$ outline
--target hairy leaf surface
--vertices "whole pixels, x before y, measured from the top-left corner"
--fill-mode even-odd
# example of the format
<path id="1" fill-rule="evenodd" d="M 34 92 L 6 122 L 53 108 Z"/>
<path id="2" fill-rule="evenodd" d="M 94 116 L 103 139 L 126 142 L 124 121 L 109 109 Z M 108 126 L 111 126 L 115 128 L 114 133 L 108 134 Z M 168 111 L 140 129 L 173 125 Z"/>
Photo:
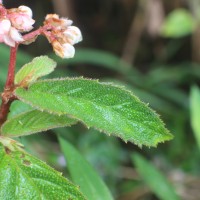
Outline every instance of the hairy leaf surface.
<path id="1" fill-rule="evenodd" d="M 69 182 L 68 180 L 61 176 L 61 174 L 50 167 L 43 162 L 34 157 L 22 150 L 18 149 L 11 150 L 7 147 L 3 147 L 3 145 L 0 145 L 0 199 L 10 199 L 31 200 L 56 200 L 54 199 L 64 200 L 68 199 L 73 200 L 83 200 L 85 199 L 79 191 L 78 187 Z"/>
<path id="2" fill-rule="evenodd" d="M 73 119 L 70 118 L 64 115 L 61 116 L 55 115 L 50 114 L 46 112 L 42 112 L 38 110 L 32 110 L 25 112 L 15 116 L 7 120 L 3 125 L 1 129 L 2 135 L 7 136 L 13 137 L 27 135 L 39 132 L 48 130 L 54 128 L 67 126 L 71 126 L 77 122 L 77 120 Z"/>
<path id="3" fill-rule="evenodd" d="M 10 109 L 10 111 L 8 115 L 8 119 L 12 118 L 17 115 L 22 113 L 25 112 L 29 111 L 34 110 L 34 108 L 28 104 L 26 104 L 23 102 L 18 100 L 14 100 L 16 101 L 12 102 Z"/>
<path id="4" fill-rule="evenodd" d="M 113 200 L 113 198 L 109 191 L 107 187 L 104 183 L 101 178 L 93 168 L 81 154 L 69 143 L 64 139 L 61 137 L 59 137 L 59 141 L 61 145 L 61 147 L 67 162 L 67 166 L 70 174 L 74 183 L 80 186 L 80 189 L 82 193 L 86 196 L 88 200 Z"/>
<path id="5" fill-rule="evenodd" d="M 32 62 L 29 63 L 23 66 L 17 73 L 15 77 L 15 84 L 22 84 L 26 86 L 35 81 L 39 78 L 43 76 L 47 75 L 53 71 L 56 66 L 56 63 L 51 59 L 46 56 L 41 56 L 33 59 Z"/>
<path id="6" fill-rule="evenodd" d="M 68 79 L 39 81 L 32 84 L 28 89 L 18 88 L 15 92 L 16 96 L 23 101 L 39 109 L 54 113 L 59 115 L 66 114 L 80 120 L 89 127 L 94 127 L 109 134 L 112 134 L 120 137 L 124 140 L 134 142 L 139 145 L 155 146 L 160 142 L 171 139 L 173 137 L 164 126 L 163 122 L 159 119 L 158 115 L 149 108 L 131 93 L 121 88 L 108 83 L 100 83 L 95 80 L 91 80 L 80 78 L 75 79 Z"/>

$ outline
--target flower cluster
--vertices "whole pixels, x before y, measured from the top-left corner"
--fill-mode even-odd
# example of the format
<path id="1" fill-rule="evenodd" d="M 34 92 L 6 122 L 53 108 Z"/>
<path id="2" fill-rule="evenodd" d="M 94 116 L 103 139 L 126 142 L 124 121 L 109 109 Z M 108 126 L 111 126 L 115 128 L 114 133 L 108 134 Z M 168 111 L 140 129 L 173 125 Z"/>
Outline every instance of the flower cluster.
<path id="1" fill-rule="evenodd" d="M 43 26 L 36 30 L 26 34 L 22 36 L 22 33 L 31 31 L 35 22 L 32 18 L 32 11 L 29 7 L 25 6 L 19 6 L 18 8 L 6 9 L 2 4 L 2 0 L 0 0 L 0 43 L 4 43 L 9 46 L 14 47 L 16 43 L 29 44 L 35 41 L 36 37 L 42 34 L 45 36 L 52 45 L 54 50 L 57 55 L 63 58 L 71 58 L 74 56 L 75 52 L 73 45 L 81 41 L 82 37 L 81 31 L 76 26 L 72 26 L 72 21 L 66 18 L 61 18 L 56 14 L 48 14 L 45 19 Z"/>
<path id="2" fill-rule="evenodd" d="M 4 9 L 5 12 L 0 16 L 0 42 L 3 43 L 4 43 L 12 47 L 14 47 L 16 42 L 17 43 L 23 42 L 23 38 L 21 34 L 21 33 L 29 31 L 34 27 L 32 26 L 35 22 L 32 18 L 32 11 L 29 7 L 25 6 L 19 6 L 18 8 L 8 9 Z"/>
<path id="3" fill-rule="evenodd" d="M 72 21 L 68 19 L 64 18 L 58 18 L 60 17 L 56 14 L 48 14 L 45 19 L 44 24 L 44 25 L 49 26 L 52 28 L 44 33 L 47 38 L 52 45 L 54 50 L 57 55 L 63 58 L 71 58 L 74 56 L 75 52 L 73 45 L 81 41 L 82 41 L 82 35 L 80 30 L 76 26 L 72 26 Z"/>

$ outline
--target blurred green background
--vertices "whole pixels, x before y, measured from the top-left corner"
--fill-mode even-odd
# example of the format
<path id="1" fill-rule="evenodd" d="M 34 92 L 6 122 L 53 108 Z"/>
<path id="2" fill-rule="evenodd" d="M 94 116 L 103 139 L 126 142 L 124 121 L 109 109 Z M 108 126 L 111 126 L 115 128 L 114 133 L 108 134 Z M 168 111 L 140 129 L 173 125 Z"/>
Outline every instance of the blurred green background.
<path id="1" fill-rule="evenodd" d="M 116 200 L 136 200 L 179 199 L 171 196 L 170 191 L 164 197 L 158 193 L 167 178 L 180 198 L 184 200 L 200 200 L 200 115 L 200 92 L 198 86 L 200 82 L 200 0 L 194 0 L 83 0 L 56 0 L 14 1 L 8 0 L 4 3 L 8 8 L 15 7 L 23 4 L 31 7 L 34 13 L 33 17 L 36 21 L 35 27 L 39 27 L 47 13 L 56 13 L 64 17 L 68 17 L 74 21 L 74 25 L 81 29 L 84 41 L 76 46 L 76 54 L 73 59 L 63 60 L 55 56 L 50 45 L 44 37 L 39 37 L 36 42 L 28 46 L 21 46 L 18 55 L 17 67 L 19 67 L 30 61 L 33 57 L 46 54 L 55 59 L 58 64 L 57 70 L 50 77 L 82 76 L 90 78 L 95 78 L 105 81 L 113 82 L 119 85 L 123 85 L 151 107 L 158 112 L 167 127 L 175 136 L 173 140 L 160 145 L 156 148 L 146 148 L 140 149 L 131 143 L 127 144 L 117 138 L 107 136 L 92 129 L 89 130 L 81 124 L 68 128 L 62 128 L 31 136 L 20 138 L 28 150 L 68 176 L 67 166 L 57 140 L 56 134 L 60 134 L 74 145 L 98 172 L 102 176 Z M 0 87 L 3 88 L 8 65 L 9 49 L 0 43 Z M 159 171 L 164 175 L 165 179 L 160 179 L 159 175 L 150 170 L 151 163 L 154 170 Z M 147 180 L 148 175 L 151 179 Z"/>

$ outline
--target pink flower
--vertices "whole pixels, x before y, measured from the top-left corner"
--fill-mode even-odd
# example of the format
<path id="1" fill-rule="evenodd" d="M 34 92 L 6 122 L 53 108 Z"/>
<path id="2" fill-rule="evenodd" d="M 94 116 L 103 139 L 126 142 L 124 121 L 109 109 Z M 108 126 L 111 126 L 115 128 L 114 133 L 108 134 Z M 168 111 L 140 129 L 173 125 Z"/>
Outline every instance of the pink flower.
<path id="1" fill-rule="evenodd" d="M 11 27 L 11 24 L 9 20 L 8 19 L 4 19 L 0 21 L 0 35 L 7 34 L 9 31 Z"/>
<path id="2" fill-rule="evenodd" d="M 5 19 L 0 21 L 0 40 L 1 44 L 3 42 L 8 45 L 13 47 L 15 46 L 15 42 L 22 42 L 23 40 L 22 36 L 21 35 L 16 29 L 12 27 L 10 21 L 7 19 Z"/>
<path id="3" fill-rule="evenodd" d="M 7 11 L 4 7 L 5 12 L 4 15 L 0 16 L 3 18 L 0 18 L 0 42 L 3 43 L 4 43 L 12 47 L 16 46 L 15 45 L 15 43 L 19 43 L 24 41 L 22 35 L 21 36 L 20 32 L 25 32 L 29 31 L 33 28 L 32 24 L 33 25 L 35 21 L 32 18 L 32 12 L 30 8 L 25 6 L 19 6 L 21 7 L 11 9 L 7 9 Z M 0 2 L 1 4 L 2 2 L 2 1 Z"/>
<path id="4" fill-rule="evenodd" d="M 29 31 L 33 29 L 33 26 L 32 26 L 35 22 L 36 21 L 32 19 L 32 11 L 29 7 L 25 6 L 20 6 L 17 8 L 9 9 L 8 12 L 8 18 L 9 18 L 11 22 L 13 27 L 14 27 L 21 32 L 25 32 Z"/>

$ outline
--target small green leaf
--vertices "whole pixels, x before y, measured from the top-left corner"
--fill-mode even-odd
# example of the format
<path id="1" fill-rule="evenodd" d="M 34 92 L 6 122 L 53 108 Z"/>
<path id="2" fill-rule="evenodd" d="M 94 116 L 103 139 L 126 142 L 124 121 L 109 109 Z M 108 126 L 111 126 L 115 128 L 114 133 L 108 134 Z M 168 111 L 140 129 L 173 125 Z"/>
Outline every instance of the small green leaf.
<path id="1" fill-rule="evenodd" d="M 25 112 L 15 116 L 7 120 L 3 125 L 1 129 L 1 131 L 2 135 L 12 137 L 27 135 L 51 129 L 59 127 L 70 126 L 76 123 L 78 121 L 74 119 L 72 119 L 64 115 L 61 116 L 55 115 L 50 114 L 46 112 L 42 112 L 38 110 L 31 110 L 26 112 Z"/>
<path id="2" fill-rule="evenodd" d="M 71 176 L 74 183 L 80 186 L 80 189 L 82 193 L 86 196 L 88 200 L 113 200 L 113 198 L 108 189 L 100 177 L 90 164 L 84 158 L 73 146 L 64 139 L 61 137 L 59 137 L 59 141 L 63 152 L 67 162 L 67 166 Z"/>
<path id="3" fill-rule="evenodd" d="M 196 27 L 196 23 L 193 17 L 187 10 L 183 9 L 176 9 L 176 10 L 171 12 L 167 17 L 161 29 L 161 35 L 165 37 L 171 37 L 173 38 L 185 36 L 192 33 L 195 29 Z"/>
<path id="4" fill-rule="evenodd" d="M 41 56 L 33 59 L 32 62 L 29 63 L 23 66 L 17 73 L 15 77 L 15 84 L 22 84 L 23 82 L 23 86 L 26 86 L 35 81 L 39 78 L 43 76 L 47 75 L 53 71 L 56 66 L 56 63 L 51 59 L 46 56 Z"/>
<path id="5" fill-rule="evenodd" d="M 68 180 L 61 176 L 61 174 L 50 167 L 43 162 L 22 150 L 18 147 L 13 148 L 16 144 L 8 139 L 3 138 L 3 142 L 1 141 L 2 137 L 0 137 L 0 142 L 8 144 L 6 146 L 0 145 L 0 193 L 0 199 L 8 199 L 35 200 L 64 200 L 68 199 L 73 200 L 83 200 L 85 199 L 79 190 L 79 188 L 68 181 Z M 10 149 L 7 147 L 13 147 Z"/>
<path id="6" fill-rule="evenodd" d="M 160 200 L 179 200 L 179 198 L 176 194 L 174 189 L 170 183 L 162 173 L 158 170 L 151 164 L 140 155 L 135 153 L 134 153 L 132 157 L 134 163 L 137 169 L 137 170 L 145 182 L 149 187 L 156 195 Z"/>
<path id="7" fill-rule="evenodd" d="M 9 116 L 8 114 L 8 119 L 10 119 L 19 114 L 29 111 L 35 109 L 29 105 L 24 103 L 24 102 L 18 100 L 14 100 L 16 101 L 12 102 L 10 109 Z"/>
<path id="8" fill-rule="evenodd" d="M 22 88 L 16 89 L 15 94 L 17 97 L 26 103 L 32 105 L 38 109 L 43 110 L 57 114 L 67 114 L 76 118 L 84 123 L 89 127 L 94 127 L 107 133 L 115 135 L 120 137 L 124 140 L 134 142 L 139 145 L 156 146 L 157 143 L 172 139 L 172 136 L 164 126 L 163 122 L 159 119 L 158 115 L 149 108 L 131 93 L 121 88 L 108 83 L 100 83 L 96 80 L 91 80 L 80 78 L 75 79 L 68 79 L 39 81 L 32 84 L 27 90 Z"/>
<path id="9" fill-rule="evenodd" d="M 191 119 L 191 123 L 196 139 L 197 142 L 200 149 L 200 91 L 198 87 L 194 86 L 191 88 L 190 101 L 190 105 Z"/>

